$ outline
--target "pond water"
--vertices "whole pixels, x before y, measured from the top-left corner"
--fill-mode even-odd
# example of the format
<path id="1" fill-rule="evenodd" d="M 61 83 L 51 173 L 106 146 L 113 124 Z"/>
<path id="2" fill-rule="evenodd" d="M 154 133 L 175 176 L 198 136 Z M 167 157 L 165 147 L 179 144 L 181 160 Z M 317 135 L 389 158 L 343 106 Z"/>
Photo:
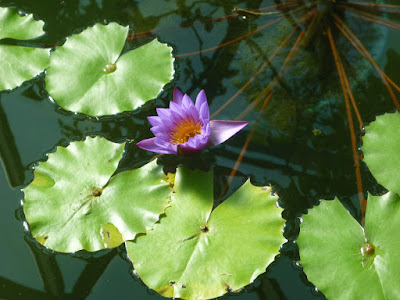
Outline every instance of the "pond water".
<path id="1" fill-rule="evenodd" d="M 127 0 L 104 1 L 98 0 L 1 0 L 0 7 L 15 7 L 44 21 L 46 36 L 23 44 L 46 47 L 63 44 L 66 37 L 96 23 L 117 22 L 132 29 L 124 50 L 133 49 L 156 38 L 174 47 L 175 76 L 155 101 L 151 101 L 139 110 L 108 117 L 93 118 L 65 111 L 51 101 L 45 89 L 43 74 L 13 90 L 0 92 L 0 145 L 2 165 L 0 173 L 0 221 L 1 235 L 0 258 L 0 298 L 9 299 L 83 298 L 96 299 L 131 297 L 137 299 L 162 299 L 132 275 L 132 267 L 125 254 L 123 245 L 116 249 L 91 254 L 83 252 L 70 255 L 51 252 L 34 241 L 26 229 L 21 204 L 23 197 L 21 189 L 33 179 L 32 166 L 42 160 L 59 145 L 66 146 L 72 141 L 82 140 L 89 135 L 99 135 L 116 142 L 132 139 L 136 141 L 151 137 L 147 116 L 155 114 L 155 107 L 167 107 L 175 86 L 193 97 L 202 89 L 206 91 L 212 114 L 217 114 L 217 119 L 239 119 L 249 121 L 247 128 L 224 144 L 204 151 L 193 159 L 180 160 L 174 157 L 162 157 L 161 162 L 169 170 L 179 163 L 189 164 L 202 169 L 215 168 L 215 203 L 219 203 L 240 186 L 248 176 L 255 185 L 272 185 L 280 198 L 279 203 L 284 209 L 283 216 L 287 221 L 284 234 L 288 241 L 265 274 L 237 295 L 230 295 L 235 299 L 325 299 L 324 295 L 309 282 L 298 263 L 299 255 L 295 240 L 298 235 L 301 216 L 321 200 L 338 198 L 357 220 L 361 220 L 359 195 L 368 191 L 375 194 L 382 190 L 361 160 L 358 172 L 354 158 L 355 149 L 361 145 L 362 128 L 378 115 L 396 110 L 393 99 L 376 71 L 339 30 L 332 17 L 333 11 L 351 29 L 383 71 L 395 82 L 400 82 L 400 28 L 390 28 L 358 12 L 362 6 L 349 6 L 350 0 L 292 1 L 254 0 L 241 1 Z M 356 104 L 350 104 L 351 123 L 334 59 L 327 28 L 331 28 L 332 36 L 346 73 Z M 154 155 L 135 147 L 133 142 L 128 147 L 120 169 L 134 168 L 147 162 Z M 400 8 L 375 8 L 366 13 L 380 17 L 400 25 Z M 226 193 L 225 186 L 245 144 L 245 154 Z M 395 0 L 386 1 L 364 0 L 369 3 L 397 4 Z M 272 96 L 267 104 L 265 100 L 272 91 Z M 356 115 L 354 107 L 358 108 L 360 119 Z"/>

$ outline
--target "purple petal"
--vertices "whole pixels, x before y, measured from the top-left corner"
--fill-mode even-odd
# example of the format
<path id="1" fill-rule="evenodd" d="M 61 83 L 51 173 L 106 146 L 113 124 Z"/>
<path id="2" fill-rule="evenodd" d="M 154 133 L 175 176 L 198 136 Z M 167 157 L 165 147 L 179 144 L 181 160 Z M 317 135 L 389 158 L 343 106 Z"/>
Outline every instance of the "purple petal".
<path id="1" fill-rule="evenodd" d="M 145 150 L 147 150 L 153 152 L 167 154 L 178 154 L 178 151 L 176 150 L 170 149 L 169 147 L 165 147 L 155 143 L 155 142 L 157 138 L 149 138 L 151 139 L 146 139 L 141 141 L 137 143 L 137 146 Z"/>
<path id="2" fill-rule="evenodd" d="M 155 128 L 151 128 L 151 130 L 155 137 L 156 137 L 161 140 L 166 141 L 170 141 L 170 136 L 169 134 L 162 131 L 158 131 L 153 129 Z"/>
<path id="3" fill-rule="evenodd" d="M 162 139 L 158 138 L 154 141 L 154 145 L 155 144 L 165 149 L 170 149 L 173 153 L 177 152 L 177 145 L 174 145 L 170 143 L 169 139 Z"/>
<path id="4" fill-rule="evenodd" d="M 161 120 L 158 116 L 149 116 L 151 117 L 147 117 L 147 118 L 149 122 L 152 126 L 163 126 L 163 124 Z"/>
<path id="5" fill-rule="evenodd" d="M 185 114 L 181 106 L 173 102 L 170 102 L 170 111 L 173 112 L 174 112 L 178 114 L 182 117 L 186 116 L 185 115 Z"/>
<path id="6" fill-rule="evenodd" d="M 196 147 L 199 149 L 203 149 L 208 147 L 208 138 L 204 138 L 206 139 L 199 139 L 197 142 L 198 146 Z"/>
<path id="7" fill-rule="evenodd" d="M 200 150 L 202 149 L 198 149 L 198 146 L 197 139 L 193 138 L 190 138 L 186 143 L 182 144 L 179 145 L 182 146 L 193 149 Z"/>
<path id="8" fill-rule="evenodd" d="M 201 119 L 198 111 L 197 110 L 194 105 L 188 110 L 186 117 L 190 119 L 193 119 L 195 121 L 201 121 Z"/>
<path id="9" fill-rule="evenodd" d="M 207 139 L 209 138 L 210 134 L 210 123 L 206 123 L 202 128 L 202 135 L 206 137 L 207 137 Z"/>
<path id="10" fill-rule="evenodd" d="M 211 120 L 210 123 L 210 127 L 211 133 L 209 142 L 209 146 L 212 146 L 217 145 L 225 141 L 234 135 L 242 129 L 249 123 L 245 121 L 235 121 L 215 120 Z"/>
<path id="11" fill-rule="evenodd" d="M 164 121 L 161 126 L 154 126 L 149 129 L 155 134 L 157 132 L 169 134 L 171 130 L 171 128 L 174 128 L 174 124 L 172 122 L 168 121 Z"/>
<path id="12" fill-rule="evenodd" d="M 172 119 L 174 123 L 175 124 L 176 124 L 180 123 L 182 119 L 184 119 L 184 117 L 182 117 L 179 113 L 175 113 L 177 112 L 171 110 L 171 113 Z"/>
<path id="13" fill-rule="evenodd" d="M 209 119 L 209 111 L 208 104 L 205 92 L 204 90 L 201 90 L 197 96 L 195 105 L 196 109 L 200 112 L 200 116 L 204 119 Z"/>
<path id="14" fill-rule="evenodd" d="M 191 110 L 191 108 L 195 108 L 195 106 L 193 102 L 190 97 L 186 94 L 185 94 L 182 99 L 182 106 L 185 112 L 187 112 Z"/>
<path id="15" fill-rule="evenodd" d="M 204 122 L 208 122 L 209 120 L 209 109 L 207 101 L 206 103 L 203 103 L 202 106 L 201 106 L 199 111 L 200 117 L 203 121 Z"/>
<path id="16" fill-rule="evenodd" d="M 162 122 L 165 129 L 167 131 L 174 127 L 174 121 L 171 114 L 171 110 L 166 108 L 157 108 L 156 110 L 159 117 Z"/>
<path id="17" fill-rule="evenodd" d="M 175 87 L 173 93 L 173 102 L 179 105 L 181 105 L 182 101 L 183 95 L 180 90 Z"/>
<path id="18" fill-rule="evenodd" d="M 164 108 L 157 108 L 156 111 L 158 115 L 162 121 L 167 120 L 171 120 L 171 118 L 170 109 Z"/>
<path id="19" fill-rule="evenodd" d="M 198 139 L 199 145 L 202 145 L 200 146 L 204 145 L 204 146 L 208 144 L 209 138 L 209 136 L 203 135 L 204 136 L 199 136 Z"/>
<path id="20" fill-rule="evenodd" d="M 199 151 L 207 147 L 208 145 L 209 138 L 210 134 L 209 133 L 209 125 L 207 126 L 203 126 L 202 131 L 202 133 L 195 136 L 189 139 L 186 143 L 178 145 L 183 149 L 180 150 L 187 150 L 191 149 L 193 151 Z M 208 129 L 208 130 L 204 130 L 207 129 Z"/>
<path id="21" fill-rule="evenodd" d="M 209 123 L 202 127 L 202 132 L 200 135 L 196 135 L 194 138 L 198 140 L 199 146 L 202 148 L 208 147 L 208 144 L 210 136 L 210 127 Z"/>
<path id="22" fill-rule="evenodd" d="M 164 128 L 160 126 L 152 126 L 154 127 L 150 128 L 150 131 L 155 135 L 156 135 L 160 133 L 165 133 L 164 130 Z"/>

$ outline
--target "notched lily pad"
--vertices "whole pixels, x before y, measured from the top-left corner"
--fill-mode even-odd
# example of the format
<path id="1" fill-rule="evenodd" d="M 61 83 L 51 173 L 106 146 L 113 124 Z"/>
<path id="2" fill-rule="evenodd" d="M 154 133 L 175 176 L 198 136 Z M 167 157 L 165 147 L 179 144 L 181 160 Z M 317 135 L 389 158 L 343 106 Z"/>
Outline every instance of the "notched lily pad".
<path id="1" fill-rule="evenodd" d="M 35 177 L 31 184 L 23 190 L 25 194 L 24 206 L 24 212 L 33 236 L 43 245 L 53 250 L 61 252 L 74 252 L 80 250 L 95 251 L 106 248 L 116 247 L 126 240 L 135 238 L 136 234 L 143 233 L 151 228 L 169 204 L 172 193 L 172 189 L 161 168 L 154 161 L 138 169 L 126 171 L 113 175 L 123 154 L 124 144 L 116 144 L 99 137 L 93 138 L 88 137 L 85 141 L 72 143 L 66 148 L 58 147 L 56 152 L 49 154 L 48 160 L 39 164 L 34 171 Z"/>
<path id="2" fill-rule="evenodd" d="M 124 27 L 113 22 L 107 25 L 98 24 L 68 38 L 64 45 L 60 46 L 51 54 L 50 65 L 47 71 L 46 84 L 48 92 L 59 105 L 65 109 L 93 116 L 108 115 L 135 109 L 149 100 L 156 98 L 165 84 L 173 78 L 173 65 L 172 48 L 155 40 L 138 48 L 121 55 L 128 33 L 128 27 Z"/>
<path id="3" fill-rule="evenodd" d="M 400 299 L 400 254 L 399 250 L 400 244 L 400 198 L 396 193 L 390 192 L 382 196 L 369 196 L 365 224 L 365 235 L 361 226 L 346 210 L 337 199 L 333 201 L 322 201 L 320 205 L 310 210 L 308 214 L 304 216 L 298 241 L 301 263 L 308 278 L 329 299 Z"/>
<path id="4" fill-rule="evenodd" d="M 400 194 L 400 178 L 399 174 L 400 166 L 400 115 L 398 111 L 394 113 L 387 113 L 376 118 L 376 120 L 366 127 L 366 133 L 363 139 L 363 143 L 362 150 L 364 154 L 364 160 L 367 164 L 371 172 L 380 184 L 386 188 L 399 194 Z"/>
<path id="5" fill-rule="evenodd" d="M 272 196 L 270 188 L 255 187 L 248 181 L 235 193 L 213 211 L 213 177 L 211 172 L 192 171 L 180 166 L 177 172 L 174 187 L 175 192 L 170 206 L 166 211 L 166 217 L 162 218 L 147 234 L 139 237 L 134 241 L 126 241 L 127 251 L 136 271 L 145 284 L 164 296 L 187 299 L 207 299 L 220 296 L 230 291 L 236 291 L 254 281 L 259 274 L 263 273 L 279 252 L 280 247 L 285 241 L 282 232 L 284 221 L 281 217 L 281 209 L 276 207 L 277 196 Z"/>
<path id="6" fill-rule="evenodd" d="M 43 49 L 28 47 L 5 45 L 0 45 L 0 90 L 10 90 L 20 85 L 25 81 L 30 79 L 41 73 L 49 64 L 50 49 Z M 33 19 L 32 15 L 27 15 L 23 16 L 19 15 L 15 8 L 4 8 L 0 7 L 0 39 L 9 38 L 21 40 L 26 40 L 35 38 L 44 34 L 42 28 L 44 24 L 42 21 L 37 21 Z"/>
<path id="7" fill-rule="evenodd" d="M 9 38 L 21 40 L 27 40 L 35 38 L 44 34 L 45 33 L 43 30 L 44 22 L 35 20 L 32 14 L 26 15 L 20 15 L 15 8 L 8 8 L 0 7 L 0 39 Z"/>

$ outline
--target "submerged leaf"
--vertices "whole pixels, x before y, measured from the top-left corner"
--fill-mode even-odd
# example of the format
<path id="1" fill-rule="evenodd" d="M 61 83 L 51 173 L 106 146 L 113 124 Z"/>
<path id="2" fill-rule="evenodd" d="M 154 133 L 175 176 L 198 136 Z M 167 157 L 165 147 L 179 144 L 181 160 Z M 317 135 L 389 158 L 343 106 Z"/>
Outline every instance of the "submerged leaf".
<path id="1" fill-rule="evenodd" d="M 363 139 L 363 143 L 362 150 L 364 154 L 364 160 L 367 164 L 371 172 L 380 184 L 390 190 L 400 194 L 400 178 L 399 174 L 400 166 L 400 140 L 399 136 L 400 128 L 400 115 L 397 111 L 396 113 L 387 113 L 384 115 L 376 117 L 376 120 L 366 127 L 366 133 Z"/>
<path id="2" fill-rule="evenodd" d="M 127 251 L 137 273 L 148 286 L 164 296 L 187 299 L 206 299 L 220 296 L 231 290 L 236 291 L 255 280 L 257 276 L 263 273 L 279 252 L 279 248 L 285 240 L 282 234 L 284 221 L 281 217 L 281 210 L 276 207 L 277 196 L 272 196 L 270 187 L 255 187 L 248 181 L 234 194 L 213 211 L 213 177 L 211 172 L 192 171 L 180 166 L 177 172 L 174 188 L 175 192 L 170 206 L 166 211 L 166 217 L 161 219 L 159 224 L 155 225 L 153 230 L 133 241 L 126 242 Z"/>
<path id="3" fill-rule="evenodd" d="M 149 100 L 156 98 L 165 84 L 172 80 L 173 70 L 173 59 L 171 55 L 172 48 L 155 40 L 147 44 L 120 56 L 128 33 L 128 27 L 124 27 L 114 22 L 107 25 L 97 24 L 85 30 L 79 34 L 72 35 L 64 44 L 51 54 L 50 66 L 47 72 L 46 85 L 49 93 L 59 105 L 65 109 L 94 116 L 108 115 L 135 109 Z"/>
<path id="4" fill-rule="evenodd" d="M 10 90 L 20 85 L 25 81 L 30 79 L 42 72 L 48 66 L 50 50 L 44 49 L 6 45 L 0 45 L 0 90 Z M 23 16 L 19 15 L 15 9 L 0 7 L 0 39 L 9 38 L 24 40 L 35 38 L 42 35 L 44 32 L 42 28 L 44 24 L 42 21 L 37 21 L 33 19 L 32 15 Z"/>
<path id="5" fill-rule="evenodd" d="M 400 299 L 400 278 L 399 274 L 400 258 L 400 235 L 398 229 L 400 225 L 400 198 L 397 194 L 390 192 L 382 196 L 373 196 L 369 195 L 368 206 L 365 223 L 365 236 L 361 226 L 346 210 L 337 199 L 332 201 L 324 201 L 304 216 L 298 241 L 301 263 L 308 278 L 329 299 Z"/>
<path id="6" fill-rule="evenodd" d="M 172 189 L 161 168 L 154 161 L 138 169 L 122 172 L 112 177 L 122 156 L 124 145 L 110 142 L 102 138 L 87 138 L 84 142 L 73 142 L 67 148 L 59 147 L 55 153 L 50 153 L 47 161 L 39 164 L 34 170 L 35 178 L 31 184 L 25 188 L 24 212 L 32 233 L 33 237 L 50 249 L 61 252 L 74 252 L 80 250 L 95 251 L 106 248 L 116 247 L 125 240 L 134 239 L 136 235 L 152 228 L 153 224 L 159 220 L 159 215 L 163 213 L 170 200 Z"/>

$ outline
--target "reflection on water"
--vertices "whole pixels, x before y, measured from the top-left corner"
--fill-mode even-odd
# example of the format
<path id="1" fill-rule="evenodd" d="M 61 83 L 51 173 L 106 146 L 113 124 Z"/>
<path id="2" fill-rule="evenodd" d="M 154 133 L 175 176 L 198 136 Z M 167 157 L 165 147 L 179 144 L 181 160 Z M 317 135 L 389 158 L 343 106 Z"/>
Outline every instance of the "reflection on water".
<path id="1" fill-rule="evenodd" d="M 56 145 L 67 145 L 70 141 L 82 140 L 88 135 L 100 135 L 117 142 L 129 139 L 136 141 L 151 137 L 146 116 L 155 115 L 155 106 L 168 106 L 174 85 L 192 96 L 205 89 L 210 102 L 211 114 L 218 119 L 242 119 L 250 122 L 245 131 L 235 136 L 225 144 L 202 152 L 195 160 L 165 157 L 161 161 L 167 170 L 173 169 L 179 162 L 203 168 L 214 168 L 216 206 L 249 177 L 257 185 L 271 184 L 280 197 L 279 205 L 285 208 L 283 216 L 287 221 L 284 234 L 289 241 L 283 246 L 281 255 L 262 278 L 236 299 L 305 299 L 324 298 L 307 280 L 300 267 L 291 266 L 299 259 L 295 239 L 299 232 L 300 216 L 322 199 L 330 199 L 337 196 L 357 220 L 362 220 L 366 192 L 379 193 L 381 189 L 360 159 L 358 148 L 361 144 L 362 128 L 379 114 L 398 108 L 400 74 L 397 67 L 400 63 L 400 7 L 395 0 L 361 2 L 342 0 L 275 1 L 271 0 L 223 1 L 183 1 L 149 0 L 145 1 L 57 0 L 4 0 L 1 5 L 14 6 L 45 21 L 47 34 L 31 44 L 43 46 L 62 44 L 66 37 L 98 22 L 107 23 L 113 21 L 129 26 L 132 30 L 127 42 L 126 51 L 156 38 L 174 47 L 176 75 L 173 83 L 167 85 L 156 101 L 146 104 L 140 111 L 128 112 L 112 117 L 91 118 L 66 112 L 49 100 L 44 88 L 43 75 L 13 91 L 1 93 L 0 104 L 1 155 L 11 186 L 27 184 L 32 180 L 30 165 L 36 161 L 46 159 L 45 153 L 53 150 Z M 33 267 L 21 266 L 15 271 L 8 265 L 0 275 L 0 297 L 12 298 L 19 293 L 43 299 L 52 295 L 87 295 L 98 298 L 130 294 L 134 297 L 154 299 L 158 295 L 150 294 L 128 273 L 129 263 L 122 259 L 123 249 L 86 258 L 48 253 L 27 237 L 28 248 L 23 243 L 22 223 L 10 215 L 10 207 L 18 208 L 20 194 L 4 187 L 8 209 L 0 210 L 1 227 L 8 230 L 4 238 L 5 244 L 16 244 L 19 250 L 2 249 L 1 261 L 15 260 L 15 255 L 28 255 L 30 248 L 44 286 L 35 279 L 38 275 L 22 276 Z M 153 154 L 141 150 L 130 143 L 121 169 L 137 167 L 150 159 Z M 84 260 L 87 265 L 77 271 L 76 260 Z"/>
<path id="2" fill-rule="evenodd" d="M 0 102 L 0 158 L 3 168 L 6 173 L 8 178 L 8 182 L 11 187 L 16 187 L 24 184 L 24 168 L 21 161 L 15 142 L 13 134 L 8 122 L 8 121 Z"/>

